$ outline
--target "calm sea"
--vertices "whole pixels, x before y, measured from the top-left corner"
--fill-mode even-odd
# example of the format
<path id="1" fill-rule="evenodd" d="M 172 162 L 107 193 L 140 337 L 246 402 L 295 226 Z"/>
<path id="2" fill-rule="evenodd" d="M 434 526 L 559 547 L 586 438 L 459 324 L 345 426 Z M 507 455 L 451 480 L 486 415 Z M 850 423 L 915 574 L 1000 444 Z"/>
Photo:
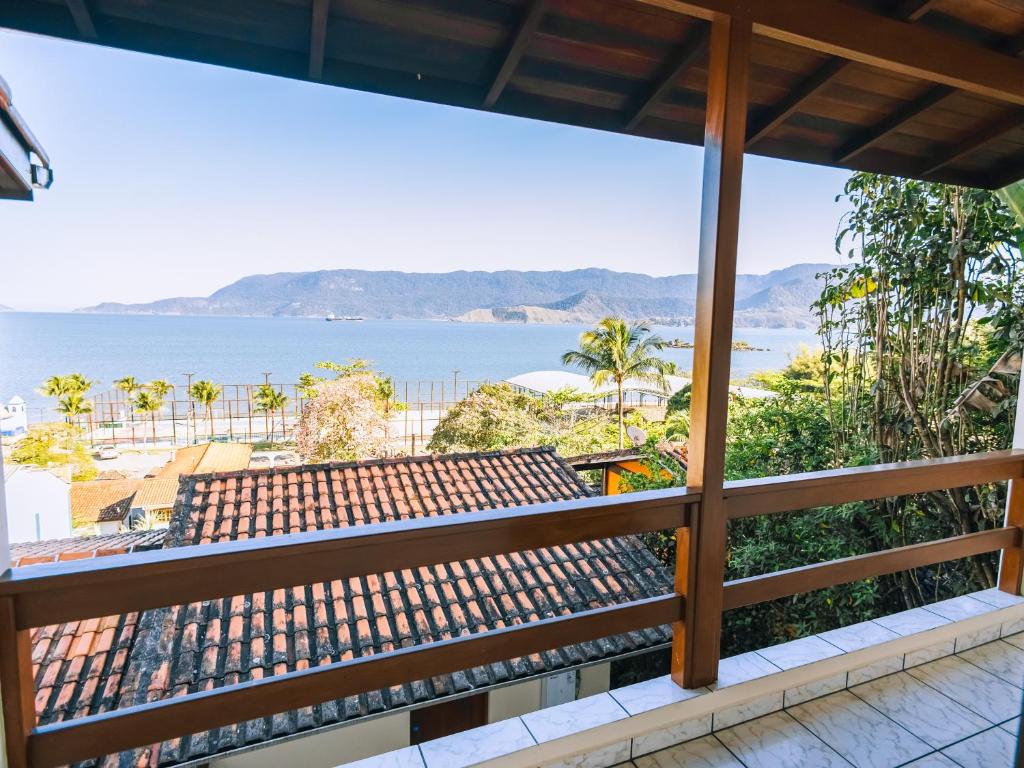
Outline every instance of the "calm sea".
<path id="1" fill-rule="evenodd" d="M 291 383 L 318 360 L 342 361 L 353 357 L 369 358 L 377 368 L 398 380 L 451 380 L 457 368 L 459 379 L 498 380 L 529 371 L 561 368 L 560 354 L 575 345 L 584 326 L 561 325 L 479 324 L 426 321 L 398 321 L 328 322 L 313 319 L 139 316 L 0 312 L 0 401 L 19 393 L 35 409 L 49 404 L 34 390 L 50 375 L 77 371 L 99 382 L 94 391 L 108 390 L 113 380 L 131 374 L 142 380 L 161 378 L 183 383 L 186 371 L 223 383 L 261 382 L 268 371 L 273 382 Z M 732 376 L 738 379 L 758 370 L 780 368 L 801 345 L 815 345 L 816 339 L 812 331 L 792 329 L 738 329 L 734 337 L 769 351 L 733 353 Z M 663 355 L 688 371 L 693 363 L 691 350 L 666 350 Z M 693 328 L 656 328 L 664 338 L 693 339 Z"/>

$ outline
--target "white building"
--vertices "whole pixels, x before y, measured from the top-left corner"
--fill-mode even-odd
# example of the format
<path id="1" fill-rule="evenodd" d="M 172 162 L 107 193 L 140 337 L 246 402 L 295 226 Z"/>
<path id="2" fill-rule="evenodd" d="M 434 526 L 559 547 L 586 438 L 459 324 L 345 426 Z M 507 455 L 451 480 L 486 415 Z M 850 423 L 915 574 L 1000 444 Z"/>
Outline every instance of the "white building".
<path id="1" fill-rule="evenodd" d="M 0 437 L 12 437 L 22 435 L 27 432 L 27 414 L 25 401 L 15 394 L 6 405 L 0 405 Z"/>
<path id="2" fill-rule="evenodd" d="M 70 482 L 49 471 L 16 464 L 5 464 L 3 473 L 6 496 L 6 513 L 9 539 L 10 543 L 30 542 L 70 537 L 72 533 L 70 502 Z"/>

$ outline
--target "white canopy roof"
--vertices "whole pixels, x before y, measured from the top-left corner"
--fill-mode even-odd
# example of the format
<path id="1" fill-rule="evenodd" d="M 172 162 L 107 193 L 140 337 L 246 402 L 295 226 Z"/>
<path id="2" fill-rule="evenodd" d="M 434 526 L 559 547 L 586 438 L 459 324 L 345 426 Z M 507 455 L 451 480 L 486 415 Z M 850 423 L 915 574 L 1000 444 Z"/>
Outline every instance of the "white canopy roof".
<path id="1" fill-rule="evenodd" d="M 545 370 L 516 375 L 505 380 L 507 384 L 538 394 L 544 394 L 570 387 L 585 393 L 599 395 L 609 395 L 616 393 L 616 387 L 613 381 L 596 388 L 588 376 L 569 371 L 559 370 Z M 624 387 L 625 393 L 644 393 L 663 397 L 675 393 L 691 383 L 690 379 L 678 376 L 667 376 L 668 392 L 661 391 L 655 384 L 634 380 L 626 380 Z M 750 398 L 763 398 L 776 396 L 774 392 L 748 387 L 731 386 L 730 391 L 734 394 Z"/>

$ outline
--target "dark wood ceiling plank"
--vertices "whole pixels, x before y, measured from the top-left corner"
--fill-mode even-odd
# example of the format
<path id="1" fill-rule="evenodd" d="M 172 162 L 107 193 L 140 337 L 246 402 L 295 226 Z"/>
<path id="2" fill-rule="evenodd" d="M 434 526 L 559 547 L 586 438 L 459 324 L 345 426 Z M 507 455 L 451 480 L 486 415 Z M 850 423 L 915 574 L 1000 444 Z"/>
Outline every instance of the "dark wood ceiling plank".
<path id="1" fill-rule="evenodd" d="M 747 136 L 746 145 L 748 149 L 772 132 L 790 117 L 809 99 L 816 94 L 852 63 L 847 60 L 834 58 L 823 64 L 796 86 L 789 95 L 771 109 L 769 113 L 753 124 Z"/>
<path id="2" fill-rule="evenodd" d="M 764 117 L 753 125 L 746 140 L 748 149 L 774 130 L 800 109 L 805 102 L 817 94 L 852 63 L 848 59 L 832 58 L 821 66 L 794 88 L 793 92 Z M 935 4 L 935 0 L 905 0 L 899 4 L 893 16 L 897 19 L 909 22 L 914 22 L 925 16 Z"/>
<path id="3" fill-rule="evenodd" d="M 86 3 L 86 0 L 66 0 L 66 4 L 75 24 L 80 36 L 84 39 L 89 39 L 94 40 L 99 38 L 93 20 L 92 15 Z"/>
<path id="4" fill-rule="evenodd" d="M 956 89 L 946 86 L 936 86 L 929 89 L 920 97 L 906 104 L 881 122 L 860 133 L 840 148 L 836 159 L 836 163 L 847 163 L 858 155 L 874 146 L 911 120 L 957 93 Z"/>
<path id="5" fill-rule="evenodd" d="M 626 124 L 625 131 L 633 131 L 648 115 L 652 109 L 672 92 L 680 79 L 694 64 L 701 55 L 706 51 L 709 39 L 708 31 L 704 26 L 694 27 L 667 67 L 664 73 L 633 110 Z"/>
<path id="6" fill-rule="evenodd" d="M 322 79 L 326 45 L 327 28 L 329 13 L 329 0 L 313 0 L 311 16 L 309 64 L 309 77 L 314 80 Z"/>
<path id="7" fill-rule="evenodd" d="M 532 0 L 524 17 L 516 33 L 484 100 L 484 105 L 489 108 L 496 104 L 523 56 L 531 38 L 538 27 L 547 9 L 547 0 Z"/>
<path id="8" fill-rule="evenodd" d="M 935 155 L 917 174 L 922 177 L 929 177 L 938 171 L 960 160 L 1021 127 L 1024 123 L 1024 109 L 1016 108 L 1004 115 L 1004 117 L 989 124 Z"/>

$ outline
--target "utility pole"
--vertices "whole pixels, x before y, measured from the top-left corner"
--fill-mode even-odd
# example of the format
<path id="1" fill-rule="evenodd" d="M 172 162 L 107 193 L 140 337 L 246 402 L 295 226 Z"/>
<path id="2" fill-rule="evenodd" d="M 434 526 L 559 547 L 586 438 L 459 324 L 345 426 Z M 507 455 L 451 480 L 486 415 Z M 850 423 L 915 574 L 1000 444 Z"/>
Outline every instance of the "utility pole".
<path id="1" fill-rule="evenodd" d="M 194 402 L 192 396 L 192 377 L 196 374 L 193 372 L 187 372 L 183 374 L 187 379 L 187 392 L 189 400 L 189 411 L 186 417 L 186 444 L 191 444 L 189 437 L 189 431 L 188 427 L 190 418 L 192 423 L 192 433 L 194 441 L 196 431 Z"/>

